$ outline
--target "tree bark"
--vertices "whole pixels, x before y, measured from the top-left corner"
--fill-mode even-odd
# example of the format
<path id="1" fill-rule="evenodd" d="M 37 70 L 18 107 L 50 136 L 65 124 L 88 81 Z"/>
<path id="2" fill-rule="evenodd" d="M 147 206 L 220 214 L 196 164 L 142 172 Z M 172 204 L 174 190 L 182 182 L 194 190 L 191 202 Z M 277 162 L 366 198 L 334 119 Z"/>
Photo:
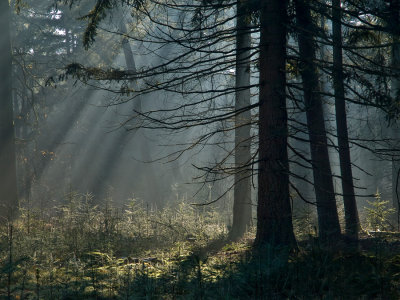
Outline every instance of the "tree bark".
<path id="1" fill-rule="evenodd" d="M 310 143 L 311 153 L 311 160 L 313 169 L 314 185 L 316 197 L 319 229 L 319 236 L 322 242 L 330 244 L 336 242 L 340 237 L 340 228 L 336 204 L 328 150 L 322 103 L 316 67 L 314 63 L 315 59 L 316 51 L 312 34 L 314 29 L 312 22 L 310 10 L 305 1 L 300 0 L 296 0 L 295 4 L 297 25 L 299 29 L 298 36 L 299 51 L 301 60 L 300 71 L 303 83 L 303 89 Z"/>
<path id="2" fill-rule="evenodd" d="M 285 89 L 286 85 L 285 65 L 286 61 L 287 10 L 287 0 L 263 0 L 261 11 L 260 57 L 259 65 L 260 69 L 259 114 L 259 162 L 258 185 L 257 230 L 255 244 L 257 246 L 268 244 L 275 246 L 293 246 L 295 242 L 292 223 L 292 214 L 289 193 L 289 169 L 287 145 L 288 133 Z"/>
<path id="3" fill-rule="evenodd" d="M 342 17 L 341 6 L 341 0 L 332 0 L 332 4 L 333 48 L 333 83 L 335 98 L 336 121 L 339 153 L 342 186 L 345 216 L 345 231 L 347 236 L 352 239 L 358 240 L 359 221 L 354 189 L 351 162 L 350 151 L 348 139 L 348 133 L 346 111 L 343 67 L 342 44 L 342 34 L 341 21 Z"/>
<path id="4" fill-rule="evenodd" d="M 2 31 L 0 42 L 0 76 L 1 80 L 0 87 L 0 168 L 0 213 L 1 223 L 5 220 L 11 220 L 15 215 L 18 207 L 16 169 L 15 138 L 13 119 L 12 82 L 12 58 L 10 34 L 10 9 L 8 0 L 0 0 L 0 27 Z"/>
<path id="5" fill-rule="evenodd" d="M 390 3 L 390 10 L 391 14 L 390 21 L 390 25 L 393 31 L 392 36 L 392 41 L 393 43 L 391 51 L 392 59 L 391 63 L 395 76 L 392 77 L 391 88 L 391 93 L 393 98 L 396 103 L 399 101 L 400 93 L 400 48 L 399 33 L 400 19 L 399 15 L 400 11 L 400 0 L 392 0 Z M 400 222 L 399 223 L 400 213 L 399 207 L 400 199 L 400 181 L 399 183 L 400 175 L 400 159 L 398 155 L 397 155 L 392 158 L 392 199 L 393 205 L 396 210 L 397 215 L 396 220 L 397 226 L 399 226 Z M 391 137 L 393 141 L 393 146 L 395 149 L 399 149 L 399 144 L 400 136 L 399 132 L 400 128 L 397 122 L 391 125 Z"/>
<path id="6" fill-rule="evenodd" d="M 233 213 L 233 220 L 230 237 L 233 241 L 241 238 L 251 224 L 252 218 L 251 191 L 251 131 L 251 112 L 248 108 L 250 105 L 250 68 L 251 42 L 250 17 L 247 11 L 247 0 L 239 0 L 237 4 L 236 47 L 236 80 L 235 85 L 236 89 L 235 110 L 238 111 L 245 110 L 235 116 L 235 166 L 236 170 L 235 177 Z"/>

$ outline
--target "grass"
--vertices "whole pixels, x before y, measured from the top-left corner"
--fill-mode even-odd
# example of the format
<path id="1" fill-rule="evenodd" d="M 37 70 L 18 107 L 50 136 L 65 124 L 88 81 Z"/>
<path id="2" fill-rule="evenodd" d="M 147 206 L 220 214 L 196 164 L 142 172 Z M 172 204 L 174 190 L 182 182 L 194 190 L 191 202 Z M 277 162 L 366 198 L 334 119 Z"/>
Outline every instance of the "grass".
<path id="1" fill-rule="evenodd" d="M 52 214 L 41 211 L 29 211 L 22 209 L 19 218 L 12 224 L 4 224 L 0 229 L 0 299 L 7 299 L 400 299 L 400 242 L 395 234 L 382 234 L 377 237 L 362 237 L 359 251 L 343 249 L 332 251 L 320 248 L 317 241 L 310 233 L 313 229 L 313 225 L 305 224 L 310 217 L 296 219 L 296 233 L 300 240 L 298 251 L 287 256 L 285 250 L 266 248 L 255 252 L 252 247 L 254 229 L 239 243 L 227 242 L 227 229 L 220 214 L 210 208 L 198 210 L 183 202 L 176 206 L 157 210 L 133 200 L 123 210 L 114 208 L 109 201 L 101 206 L 92 206 L 90 197 L 75 195 L 70 196 L 66 204 L 52 209 Z"/>

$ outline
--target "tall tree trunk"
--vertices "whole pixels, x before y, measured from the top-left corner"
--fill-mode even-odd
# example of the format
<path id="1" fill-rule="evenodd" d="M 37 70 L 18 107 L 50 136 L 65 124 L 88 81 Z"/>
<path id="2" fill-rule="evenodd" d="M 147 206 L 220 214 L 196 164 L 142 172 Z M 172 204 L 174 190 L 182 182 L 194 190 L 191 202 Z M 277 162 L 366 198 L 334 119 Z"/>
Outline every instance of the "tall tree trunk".
<path id="1" fill-rule="evenodd" d="M 285 65 L 286 61 L 287 10 L 287 0 L 265 0 L 262 2 L 261 15 L 260 58 L 259 65 L 260 69 L 259 114 L 259 162 L 258 185 L 257 228 L 255 246 L 264 244 L 293 246 L 295 240 L 292 223 L 292 214 L 289 195 L 289 169 L 287 145 L 288 134 L 285 87 L 286 83 Z"/>
<path id="2" fill-rule="evenodd" d="M 22 89 L 20 97 L 14 88 L 13 95 L 13 101 L 14 113 L 17 109 L 14 125 L 15 131 L 15 137 L 20 140 L 19 145 L 16 145 L 17 176 L 18 180 L 17 185 L 19 198 L 24 200 L 24 201 L 29 207 L 30 189 L 32 178 L 32 172 L 27 160 L 28 154 L 27 147 L 28 149 L 27 141 L 29 138 L 29 130 L 28 123 L 29 109 L 28 96 L 26 92 L 26 85 L 21 83 L 20 88 Z M 21 73 L 25 71 L 21 68 Z"/>
<path id="3" fill-rule="evenodd" d="M 332 10 L 333 42 L 333 83 L 335 98 L 336 121 L 339 153 L 342 186 L 345 216 L 345 231 L 347 236 L 356 240 L 358 239 L 359 221 L 355 196 L 351 163 L 350 151 L 348 139 L 348 133 L 346 111 L 343 68 L 342 45 L 342 33 L 341 22 L 342 16 L 341 5 L 341 0 L 332 0 L 333 12 Z"/>
<path id="4" fill-rule="evenodd" d="M 241 238 L 251 224 L 252 216 L 251 193 L 251 172 L 250 168 L 251 158 L 251 139 L 250 135 L 251 125 L 251 111 L 247 109 L 250 105 L 250 77 L 251 33 L 247 4 L 247 0 L 239 0 L 237 4 L 236 46 L 236 80 L 235 85 L 236 89 L 235 110 L 238 111 L 245 109 L 242 113 L 236 115 L 235 120 L 235 166 L 236 168 L 235 179 L 233 213 L 233 220 L 230 237 L 233 241 Z"/>
<path id="5" fill-rule="evenodd" d="M 393 45 L 391 50 L 392 54 L 392 60 L 391 64 L 394 71 L 395 76 L 392 77 L 391 88 L 392 97 L 398 102 L 400 98 L 400 45 L 399 36 L 400 16 L 399 17 L 400 9 L 400 0 L 392 0 L 390 3 L 390 13 L 391 11 L 390 25 L 393 31 L 392 35 L 392 39 Z M 396 223 L 399 227 L 400 209 L 400 161 L 400 157 L 397 155 L 392 158 L 392 201 L 397 213 Z M 391 127 L 391 136 L 395 149 L 399 149 L 400 132 L 399 134 L 400 127 L 397 123 L 393 123 Z"/>
<path id="6" fill-rule="evenodd" d="M 1 80 L 0 87 L 0 172 L 0 223 L 6 219 L 10 220 L 15 216 L 18 205 L 16 174 L 16 167 L 15 144 L 13 119 L 12 82 L 12 57 L 10 35 L 10 9 L 8 0 L 0 0 L 0 26 L 2 33 L 0 41 L 0 76 Z"/>
<path id="7" fill-rule="evenodd" d="M 297 24 L 299 28 L 298 37 L 299 50 L 301 62 L 300 67 L 300 71 L 303 83 L 304 100 L 306 108 L 307 124 L 309 134 L 315 191 L 316 195 L 319 230 L 319 234 L 321 241 L 329 243 L 334 242 L 340 238 L 340 228 L 336 204 L 328 150 L 321 96 L 316 67 L 314 63 L 315 59 L 316 51 L 312 34 L 314 30 L 311 17 L 310 9 L 305 1 L 300 0 L 296 0 L 295 4 Z"/>

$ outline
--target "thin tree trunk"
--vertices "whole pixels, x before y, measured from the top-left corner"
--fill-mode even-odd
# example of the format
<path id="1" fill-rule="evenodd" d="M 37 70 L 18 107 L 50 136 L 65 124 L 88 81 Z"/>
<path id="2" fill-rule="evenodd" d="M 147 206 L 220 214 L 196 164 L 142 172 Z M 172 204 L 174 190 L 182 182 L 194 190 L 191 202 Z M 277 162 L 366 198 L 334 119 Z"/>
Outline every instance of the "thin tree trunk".
<path id="1" fill-rule="evenodd" d="M 247 109 L 250 105 L 250 75 L 251 35 L 249 17 L 247 10 L 247 0 L 240 0 L 237 4 L 236 47 L 236 81 L 235 85 L 236 89 L 235 110 L 237 111 L 246 110 L 235 116 L 235 166 L 236 168 L 235 179 L 233 213 L 233 221 L 230 236 L 232 240 L 236 240 L 242 237 L 246 230 L 251 224 L 252 216 L 251 193 L 251 172 L 250 168 L 251 158 L 251 139 L 250 135 L 251 125 L 251 111 Z"/>
<path id="2" fill-rule="evenodd" d="M 13 95 L 13 103 L 14 111 L 18 110 L 17 111 L 17 116 L 14 122 L 15 133 L 15 137 L 22 141 L 16 147 L 17 175 L 18 181 L 17 181 L 19 197 L 21 199 L 23 199 L 26 204 L 29 205 L 30 189 L 32 179 L 32 175 L 30 169 L 27 158 L 28 154 L 27 147 L 27 140 L 29 139 L 28 126 L 28 121 L 29 107 L 25 85 L 21 84 L 22 91 L 20 96 L 16 93 L 14 88 Z M 21 73 L 25 71 L 21 69 Z"/>
<path id="3" fill-rule="evenodd" d="M 16 163 L 15 144 L 13 120 L 13 110 L 12 91 L 11 87 L 12 83 L 12 57 L 10 35 L 10 9 L 8 0 L 0 0 L 0 27 L 2 31 L 0 42 L 0 76 L 1 80 L 0 87 L 0 168 L 0 217 L 2 222 L 6 219 L 10 220 L 15 216 L 18 205 L 16 174 Z"/>
<path id="4" fill-rule="evenodd" d="M 313 28 L 310 10 L 305 1 L 297 0 L 295 4 L 297 24 L 299 28 L 298 38 L 300 57 L 301 60 L 300 71 L 303 83 L 304 100 L 306 108 L 307 124 L 309 133 L 314 182 L 314 186 L 316 195 L 319 230 L 319 235 L 322 241 L 328 243 L 333 243 L 340 238 L 340 228 L 336 204 L 328 150 L 326 132 L 323 113 L 322 102 L 316 68 L 314 63 L 316 51 L 312 34 Z"/>
<path id="5" fill-rule="evenodd" d="M 285 89 L 286 85 L 285 65 L 286 61 L 287 10 L 287 0 L 263 0 L 261 12 L 260 59 L 259 65 L 260 69 L 259 114 L 259 162 L 258 185 L 257 229 L 255 245 L 259 246 L 264 244 L 292 246 L 295 242 L 292 223 L 292 214 L 289 193 L 289 169 L 287 145 L 288 133 Z"/>
<path id="6" fill-rule="evenodd" d="M 355 240 L 358 240 L 359 221 L 354 189 L 351 162 L 350 151 L 348 139 L 348 133 L 346 111 L 343 68 L 342 45 L 342 35 L 341 20 L 342 16 L 341 7 L 341 0 L 332 0 L 333 12 L 332 10 L 333 42 L 333 84 L 335 97 L 336 120 L 339 154 L 341 175 L 342 179 L 342 186 L 345 216 L 345 231 L 347 236 Z"/>

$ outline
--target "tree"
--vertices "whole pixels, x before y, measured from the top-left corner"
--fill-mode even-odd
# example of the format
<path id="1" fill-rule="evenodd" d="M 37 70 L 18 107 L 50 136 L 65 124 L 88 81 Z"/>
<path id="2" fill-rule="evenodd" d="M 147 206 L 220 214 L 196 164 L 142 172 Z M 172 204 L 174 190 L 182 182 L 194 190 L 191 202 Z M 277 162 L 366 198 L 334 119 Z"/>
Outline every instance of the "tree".
<path id="1" fill-rule="evenodd" d="M 196 95 L 201 100 L 195 99 L 193 103 L 188 99 L 174 108 L 160 109 L 161 112 L 172 112 L 170 117 L 158 119 L 153 116 L 155 112 L 142 112 L 141 116 L 152 122 L 151 128 L 161 128 L 171 130 L 179 130 L 196 127 L 206 129 L 193 145 L 209 145 L 209 138 L 220 132 L 225 132 L 232 129 L 214 127 L 216 123 L 221 123 L 233 117 L 237 120 L 247 115 L 243 113 L 256 105 L 240 104 L 241 108 L 230 109 L 217 100 L 223 96 L 236 91 L 240 99 L 252 85 L 244 86 L 247 74 L 243 78 L 238 73 L 237 80 L 241 87 L 225 88 L 223 83 L 232 62 L 243 62 L 237 65 L 246 71 L 246 58 L 250 57 L 248 49 L 237 49 L 240 56 L 236 56 L 233 48 L 229 43 L 232 37 L 241 35 L 234 29 L 222 27 L 235 16 L 229 15 L 216 23 L 214 16 L 218 16 L 233 4 L 221 2 L 217 5 L 206 3 L 197 6 L 184 3 L 156 3 L 152 10 L 152 15 L 147 15 L 150 21 L 157 23 L 157 29 L 149 32 L 148 44 L 150 38 L 155 38 L 154 43 L 164 45 L 168 43 L 178 45 L 177 56 L 171 56 L 158 66 L 144 68 L 134 73 L 128 72 L 107 72 L 103 70 L 89 69 L 77 64 L 70 65 L 67 72 L 85 80 L 140 80 L 144 83 L 137 92 L 136 96 L 157 91 L 166 91 L 170 93 L 178 93 L 184 96 Z M 261 6 L 261 28 L 259 66 L 260 72 L 259 89 L 259 149 L 257 225 L 256 246 L 265 244 L 293 246 L 295 242 L 292 223 L 289 189 L 289 166 L 287 146 L 288 133 L 285 90 L 286 84 L 285 66 L 286 61 L 287 1 L 264 1 Z M 103 19 L 106 11 L 118 5 L 115 1 L 107 1 L 110 5 L 105 7 L 99 1 L 88 16 L 89 24 L 85 40 L 90 44 L 93 40 L 99 20 Z M 165 22 L 153 17 L 157 5 L 164 13 Z M 215 168 L 205 168 L 208 174 L 220 171 L 220 164 Z M 191 23 L 196 25 L 195 29 L 185 27 L 187 18 L 191 18 Z M 250 161 L 248 157 L 240 161 L 239 171 L 246 169 L 242 164 Z M 201 84 L 204 79 L 209 79 L 208 89 Z M 178 19 L 167 20 L 170 15 L 179 15 Z M 138 10 L 146 15 L 146 9 Z M 163 24 L 167 30 L 159 29 Z M 171 13 L 174 8 L 179 14 Z M 238 136 L 242 142 L 242 132 Z M 233 128 L 243 127 L 235 124 Z M 236 165 L 233 170 L 239 170 Z M 239 37 L 238 42 L 242 43 Z"/>
<path id="2" fill-rule="evenodd" d="M 398 71 L 399 51 L 398 42 L 399 30 L 399 5 L 397 0 L 385 1 L 349 1 L 344 2 L 340 10 L 348 15 L 347 19 L 362 16 L 355 24 L 343 23 L 350 31 L 348 44 L 345 48 L 358 74 L 355 76 L 355 70 L 345 72 L 345 76 L 354 80 L 353 86 L 346 88 L 352 92 L 356 90 L 355 86 L 362 86 L 363 92 L 355 95 L 363 100 L 365 106 L 374 106 L 379 109 L 374 117 L 382 122 L 384 117 L 388 128 L 380 129 L 379 135 L 387 135 L 384 137 L 371 139 L 367 139 L 370 144 L 385 143 L 386 150 L 376 151 L 373 146 L 367 145 L 367 149 L 382 161 L 390 161 L 391 167 L 391 191 L 383 197 L 391 197 L 394 207 L 398 208 L 398 180 L 399 160 L 398 143 L 399 139 L 397 119 L 399 114 L 398 95 L 397 91 L 399 84 L 397 76 Z M 378 181 L 384 181 L 385 175 L 375 174 L 382 170 L 376 170 L 374 176 L 379 178 L 374 185 L 373 189 L 377 189 Z M 389 190 L 383 186 L 383 193 Z"/>
<path id="3" fill-rule="evenodd" d="M 286 76 L 285 72 L 286 56 L 287 12 L 287 1 L 278 0 L 262 1 L 260 16 L 261 29 L 259 67 L 260 71 L 259 80 L 259 156 L 258 189 L 257 222 L 256 245 L 270 244 L 274 246 L 280 245 L 293 246 L 295 240 L 293 231 L 291 210 L 289 194 L 289 169 L 287 143 L 288 136 L 285 88 L 286 84 Z"/>
<path id="4" fill-rule="evenodd" d="M 342 17 L 341 4 L 341 0 L 332 0 L 332 7 L 333 47 L 333 83 L 335 98 L 336 119 L 339 157 L 340 161 L 341 178 L 344 204 L 345 216 L 346 235 L 356 240 L 358 238 L 359 222 L 353 182 L 353 178 L 348 137 L 346 106 L 345 97 L 343 64 L 342 47 L 342 34 L 341 23 Z"/>
<path id="5" fill-rule="evenodd" d="M 251 153 L 251 111 L 245 108 L 251 106 L 250 97 L 250 68 L 251 46 L 251 35 L 249 5 L 247 0 L 237 1 L 236 23 L 236 57 L 235 110 L 239 112 L 245 109 L 242 113 L 235 115 L 235 163 L 236 171 L 234 177 L 235 184 L 234 189 L 233 220 L 230 235 L 233 240 L 240 238 L 251 224 L 252 220 L 251 187 L 251 176 L 252 178 L 251 167 L 252 160 Z"/>
<path id="6" fill-rule="evenodd" d="M 215 2 L 205 2 L 192 7 L 180 2 L 171 5 L 171 7 L 160 5 L 162 9 L 188 10 L 187 14 L 181 14 L 191 16 L 191 27 L 174 27 L 166 21 L 158 20 L 159 24 L 172 28 L 172 32 L 177 31 L 176 36 L 169 32 L 163 37 L 157 37 L 154 42 L 162 45 L 177 44 L 182 50 L 184 60 L 178 56 L 171 59 L 167 59 L 159 66 L 154 67 L 149 74 L 142 70 L 130 69 L 126 74 L 148 77 L 152 75 L 162 77 L 163 83 L 167 82 L 162 89 L 169 91 L 176 89 L 174 81 L 180 81 L 185 82 L 185 86 L 194 81 L 190 77 L 195 74 L 197 79 L 209 76 L 212 82 L 217 82 L 219 86 L 227 83 L 220 79 L 232 76 L 223 72 L 228 71 L 232 62 L 236 63 L 236 88 L 214 90 L 207 81 L 204 85 L 208 88 L 201 87 L 201 90 L 190 91 L 189 93 L 198 93 L 202 98 L 206 94 L 217 94 L 203 101 L 198 101 L 195 105 L 199 107 L 204 103 L 209 102 L 210 106 L 218 107 L 217 103 L 224 94 L 236 94 L 235 106 L 231 115 L 235 121 L 233 126 L 228 130 L 235 131 L 235 143 L 234 150 L 228 152 L 236 154 L 233 170 L 230 176 L 234 177 L 234 197 L 235 201 L 233 223 L 230 235 L 233 240 L 241 237 L 251 222 L 251 168 L 253 161 L 250 150 L 251 143 L 250 132 L 251 127 L 250 96 L 250 66 L 252 54 L 251 35 L 252 26 L 250 21 L 251 15 L 250 9 L 246 2 L 238 3 L 238 14 L 233 16 L 237 18 L 237 30 L 227 29 L 220 31 L 215 31 L 214 26 L 223 27 L 225 19 L 214 24 L 207 24 L 213 14 L 218 17 L 218 10 L 235 5 L 227 1 L 217 1 Z M 110 7 L 95 6 L 92 10 L 93 14 L 88 14 L 89 22 L 95 24 L 95 14 L 113 8 L 117 8 L 120 4 L 110 2 Z M 134 86 L 131 93 L 135 95 L 133 101 L 140 102 L 139 97 L 147 92 L 137 85 L 137 78 L 128 78 Z M 190 112 L 189 124 L 181 127 L 195 127 L 197 122 L 203 120 L 200 116 L 202 112 L 196 112 L 193 108 Z M 237 37 L 236 58 L 232 59 L 235 48 L 228 45 L 224 48 L 214 43 L 220 39 L 225 45 L 228 38 Z M 191 60 L 195 61 L 193 68 L 200 68 L 188 76 L 186 64 Z M 213 117 L 212 124 L 219 121 L 218 108 L 206 112 Z M 95 30 L 85 36 L 88 44 L 96 35 Z M 210 72 L 208 68 L 210 61 L 215 61 L 217 69 Z M 181 106 L 181 112 L 191 107 L 190 100 L 186 104 Z M 124 28 L 120 28 L 120 32 L 123 36 L 128 37 Z M 157 87 L 149 85 L 152 93 L 158 91 Z M 124 43 L 124 53 L 129 52 Z M 154 33 L 149 31 L 149 36 L 154 37 Z M 171 64 L 177 59 L 180 64 Z M 171 76 L 171 81 L 167 81 L 166 76 Z M 183 38 L 178 35 L 182 33 L 186 34 Z M 194 114 L 199 116 L 192 120 Z M 211 136 L 219 131 L 214 127 L 215 132 Z M 179 75 L 175 75 L 176 71 L 180 71 Z M 145 117 L 146 113 L 142 113 L 141 117 Z M 211 174 L 214 170 L 205 172 Z M 129 39 L 135 39 L 131 35 Z M 186 56 L 191 58 L 186 60 Z M 198 57 L 203 55 L 203 59 Z M 97 26 L 93 25 L 92 29 Z M 174 69 L 169 66 L 173 65 Z M 204 135 L 199 140 L 203 139 Z"/>
<path id="7" fill-rule="evenodd" d="M 400 64 L 400 42 L 399 38 L 400 32 L 400 15 L 399 17 L 400 9 L 400 2 L 397 0 L 392 0 L 390 3 L 390 9 L 389 26 L 392 33 L 391 61 L 391 66 L 393 69 L 394 76 L 392 77 L 391 84 L 391 93 L 394 100 L 395 105 L 399 102 L 400 82 L 399 74 Z M 396 209 L 397 217 L 396 221 L 399 227 L 400 224 L 400 178 L 400 165 L 398 156 L 393 156 L 392 161 L 392 197 L 393 205 Z M 398 147 L 398 143 L 400 139 L 400 135 L 399 133 L 400 127 L 395 122 L 391 127 L 393 142 L 397 149 Z"/>
<path id="8" fill-rule="evenodd" d="M 316 52 L 314 42 L 313 33 L 315 29 L 312 22 L 311 14 L 309 5 L 306 1 L 300 0 L 295 0 L 296 19 L 298 28 L 298 38 L 300 62 L 300 72 L 302 79 L 304 99 L 306 109 L 307 125 L 309 135 L 311 155 L 311 160 L 313 171 L 314 185 L 316 197 L 318 217 L 319 236 L 323 242 L 333 243 L 339 239 L 340 235 L 340 228 L 335 199 L 330 162 L 329 158 L 325 125 L 320 90 L 315 62 L 315 58 Z"/>
<path id="9" fill-rule="evenodd" d="M 1 204 L 0 211 L 1 223 L 5 219 L 10 220 L 15 216 L 18 205 L 16 171 L 16 161 L 13 116 L 12 85 L 12 58 L 10 32 L 10 12 L 9 1 L 5 0 L 0 0 L 0 24 L 2 31 L 2 37 L 0 40 L 0 76 L 1 80 L 0 87 L 0 99 L 1 103 L 0 118 L 0 166 L 1 170 L 0 175 L 0 202 Z"/>
<path id="10" fill-rule="evenodd" d="M 46 200 L 52 196 L 44 197 L 39 193 L 50 194 L 49 186 L 55 181 L 59 187 L 69 186 L 71 155 L 75 147 L 70 143 L 64 143 L 70 133 L 70 129 L 75 127 L 87 99 L 90 98 L 90 91 L 85 91 L 85 97 L 80 97 L 82 90 L 72 84 L 59 84 L 56 89 L 47 86 L 47 79 L 67 62 L 84 55 L 87 61 L 95 61 L 98 57 L 95 52 L 78 51 L 78 40 L 83 27 L 71 16 L 77 14 L 77 10 L 70 11 L 61 7 L 54 8 L 52 0 L 39 2 L 27 0 L 24 4 L 24 8 L 13 17 L 13 46 L 14 56 L 13 85 L 14 107 L 16 118 L 15 122 L 17 145 L 17 159 L 18 189 L 20 201 L 28 206 L 36 202 L 43 206 L 47 205 Z M 62 101 L 74 92 L 75 96 L 69 101 Z M 57 167 L 65 172 L 53 172 Z M 59 195 L 64 193 L 63 189 L 59 188 Z M 57 193 L 56 189 L 51 189 L 51 193 Z M 64 110 L 61 117 L 60 110 Z M 108 57 L 102 53 L 104 58 Z"/>

